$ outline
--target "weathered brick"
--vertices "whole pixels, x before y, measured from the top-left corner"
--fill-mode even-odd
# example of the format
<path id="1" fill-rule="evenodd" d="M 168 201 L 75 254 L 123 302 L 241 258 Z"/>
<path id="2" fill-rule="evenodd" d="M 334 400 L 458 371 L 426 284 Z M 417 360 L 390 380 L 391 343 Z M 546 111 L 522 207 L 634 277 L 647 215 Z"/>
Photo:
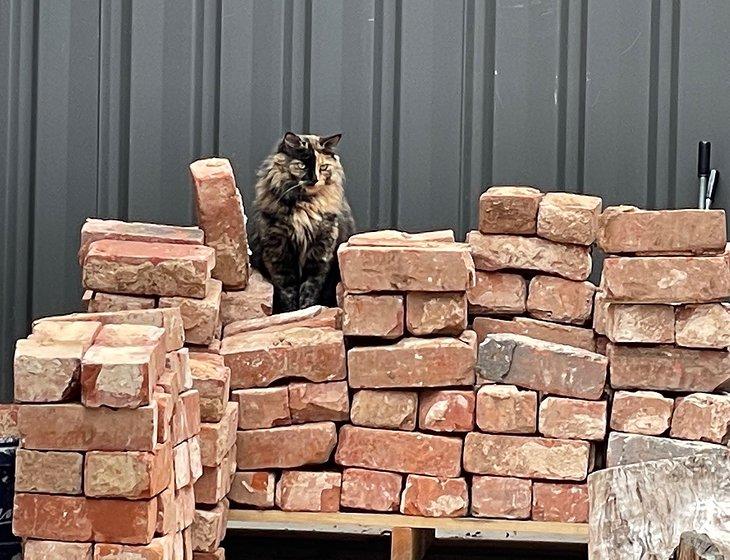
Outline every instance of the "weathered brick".
<path id="1" fill-rule="evenodd" d="M 612 467 L 649 461 L 685 457 L 707 451 L 723 451 L 726 447 L 715 444 L 693 441 L 687 441 L 663 437 L 615 432 L 610 432 L 608 439 L 606 462 L 607 467 Z"/>
<path id="2" fill-rule="evenodd" d="M 663 396 L 658 392 L 644 391 L 629 392 L 625 391 L 617 391 L 613 397 L 610 418 L 610 425 L 611 429 L 623 432 L 651 435 L 661 435 L 669 429 L 674 406 L 674 400 Z"/>
<path id="3" fill-rule="evenodd" d="M 33 328 L 33 332 L 28 339 L 44 343 L 80 343 L 85 353 L 90 348 L 102 328 L 102 324 L 97 321 L 48 321 L 36 324 Z"/>
<path id="4" fill-rule="evenodd" d="M 353 246 L 407 247 L 412 246 L 435 245 L 439 246 L 444 243 L 455 243 L 455 236 L 453 230 L 445 230 L 431 231 L 413 234 L 395 230 L 380 230 L 355 234 L 350 237 L 348 243 Z"/>
<path id="5" fill-rule="evenodd" d="M 265 388 L 243 389 L 232 391 L 232 400 L 239 403 L 239 410 L 238 429 L 245 430 L 267 428 L 292 424 L 289 406 L 289 392 L 286 386 Z"/>
<path id="6" fill-rule="evenodd" d="M 537 392 L 521 390 L 511 385 L 485 385 L 478 390 L 476 397 L 476 424 L 482 431 L 495 433 L 534 434 L 537 430 Z"/>
<path id="7" fill-rule="evenodd" d="M 176 515 L 178 524 L 177 529 L 179 531 L 183 531 L 191 526 L 194 520 L 195 512 L 195 504 L 194 487 L 193 483 L 188 485 L 175 491 L 175 498 L 177 514 Z"/>
<path id="8" fill-rule="evenodd" d="M 229 399 L 230 387 L 230 369 L 226 367 L 222 357 L 214 354 L 192 353 L 190 357 L 190 366 L 194 389 L 198 391 L 200 398 L 200 408 L 201 422 L 215 422 L 220 421 L 224 413 Z"/>
<path id="9" fill-rule="evenodd" d="M 611 386 L 615 389 L 644 389 L 665 391 L 700 392 L 711 392 L 730 385 L 730 354 L 724 351 L 688 349 L 665 345 L 646 347 L 608 344 L 607 353 L 611 366 Z"/>
<path id="10" fill-rule="evenodd" d="M 418 394 L 414 392 L 381 390 L 361 390 L 356 392 L 353 398 L 351 410 L 351 422 L 355 425 L 374 428 L 385 428 L 405 430 L 411 431 L 415 429 L 418 409 Z"/>
<path id="11" fill-rule="evenodd" d="M 342 474 L 341 507 L 368 511 L 391 512 L 398 512 L 401 499 L 401 491 L 403 484 L 403 477 L 399 474 L 355 468 L 345 468 Z"/>
<path id="12" fill-rule="evenodd" d="M 238 504 L 265 509 L 270 509 L 274 507 L 275 503 L 276 476 L 273 472 L 259 471 L 240 471 L 235 473 L 229 496 L 230 500 Z"/>
<path id="13" fill-rule="evenodd" d="M 155 534 L 162 535 L 174 533 L 177 529 L 178 521 L 178 514 L 175 499 L 174 481 L 156 497 L 157 518 Z M 170 478 L 175 478 L 172 474 Z"/>
<path id="14" fill-rule="evenodd" d="M 239 470 L 250 470 L 278 468 L 294 468 L 307 465 L 328 463 L 337 442 L 337 432 L 335 424 L 330 422 L 321 422 L 301 425 L 237 432 L 237 465 Z"/>
<path id="15" fill-rule="evenodd" d="M 276 487 L 276 506 L 285 511 L 334 512 L 339 511 L 342 477 L 341 473 L 333 472 L 284 471 L 282 474 Z"/>
<path id="16" fill-rule="evenodd" d="M 545 341 L 572 346 L 593 352 L 595 351 L 595 339 L 593 331 L 589 328 L 578 327 L 573 325 L 559 324 L 522 317 L 507 320 L 488 317 L 475 317 L 473 321 L 473 327 L 479 343 L 483 341 L 487 335 L 505 333 L 522 335 Z"/>
<path id="17" fill-rule="evenodd" d="M 556 277 L 539 275 L 532 278 L 529 285 L 529 294 L 527 300 L 527 309 L 530 315 L 538 319 L 582 325 L 591 318 L 593 307 L 593 300 L 596 287 L 589 282 L 577 282 Z"/>
<path id="18" fill-rule="evenodd" d="M 225 338 L 239 334 L 257 331 L 264 332 L 275 332 L 287 330 L 295 327 L 341 329 L 343 313 L 341 309 L 325 307 L 318 305 L 290 312 L 276 314 L 269 316 L 237 321 L 225 326 L 223 334 Z"/>
<path id="19" fill-rule="evenodd" d="M 101 292 L 96 292 L 86 291 L 90 295 L 86 303 L 86 311 L 95 313 L 100 312 L 132 311 L 136 310 L 153 309 L 156 307 L 156 301 L 154 297 L 140 296 L 133 296 L 121 294 L 113 294 Z"/>
<path id="20" fill-rule="evenodd" d="M 225 548 L 219 548 L 212 552 L 194 552 L 192 560 L 225 560 Z"/>
<path id="21" fill-rule="evenodd" d="M 575 399 L 552 397 L 547 397 L 540 403 L 539 414 L 539 430 L 541 434 L 547 437 L 570 439 L 580 439 L 594 441 L 601 441 L 605 438 L 607 423 L 607 401 L 588 401 Z"/>
<path id="22" fill-rule="evenodd" d="M 206 345 L 211 343 L 215 337 L 219 321 L 221 303 L 222 285 L 219 280 L 211 279 L 206 282 L 205 298 L 184 297 L 176 296 L 160 297 L 158 304 L 160 308 L 180 308 L 182 318 L 186 343 L 191 344 Z"/>
<path id="23" fill-rule="evenodd" d="M 477 517 L 517 519 L 530 519 L 532 504 L 532 481 L 516 478 L 488 476 L 473 476 L 471 487 L 471 515 Z"/>
<path id="24" fill-rule="evenodd" d="M 444 432 L 466 432 L 474 430 L 475 400 L 475 393 L 471 390 L 442 390 L 438 391 L 428 391 L 422 394 L 419 406 L 419 429 L 424 430 Z"/>
<path id="25" fill-rule="evenodd" d="M 180 394 L 178 400 L 175 402 L 174 407 L 171 431 L 173 445 L 177 445 L 183 441 L 187 440 L 201 432 L 200 405 L 200 400 L 198 390 L 190 390 Z"/>
<path id="26" fill-rule="evenodd" d="M 412 515 L 441 518 L 446 517 L 460 517 L 467 514 L 469 507 L 469 492 L 465 478 L 439 478 L 428 476 L 409 474 L 406 479 L 405 488 L 403 492 L 400 510 L 404 515 Z"/>
<path id="27" fill-rule="evenodd" d="M 492 381 L 511 384 L 557 395 L 595 400 L 599 399 L 604 392 L 608 360 L 603 356 L 577 348 L 538 340 L 519 335 L 505 334 L 487 335 L 480 345 L 477 363 L 477 374 L 482 378 Z"/>
<path id="28" fill-rule="evenodd" d="M 229 451 L 220 465 L 212 467 L 202 467 L 202 474 L 199 479 L 195 482 L 194 487 L 196 503 L 201 504 L 213 505 L 220 501 L 229 494 L 236 469 L 236 458 L 237 452 L 235 444 Z"/>
<path id="29" fill-rule="evenodd" d="M 610 303 L 607 301 L 605 292 L 601 286 L 597 291 L 594 298 L 593 323 L 593 328 L 596 333 L 600 335 L 606 335 L 606 326 L 608 310 Z"/>
<path id="30" fill-rule="evenodd" d="M 479 197 L 479 229 L 482 233 L 529 234 L 535 234 L 536 230 L 538 208 L 543 195 L 538 189 L 526 186 L 492 186 Z"/>
<path id="31" fill-rule="evenodd" d="M 23 550 L 23 558 L 26 560 L 93 560 L 93 544 L 89 543 L 68 543 L 56 541 L 29 540 L 25 542 Z"/>
<path id="32" fill-rule="evenodd" d="M 99 543 L 94 546 L 94 560 L 126 560 L 130 559 L 147 560 L 176 560 L 174 553 L 174 535 L 171 534 L 153 539 L 149 544 L 143 545 L 124 545 L 104 543 Z"/>
<path id="33" fill-rule="evenodd" d="M 82 479 L 84 456 L 80 453 L 71 452 L 37 451 L 26 449 L 17 449 L 16 454 L 15 477 L 15 492 L 23 492 L 78 495 L 82 493 Z"/>
<path id="34" fill-rule="evenodd" d="M 194 197 L 198 222 L 205 235 L 206 244 L 215 249 L 216 266 L 213 270 L 213 277 L 221 280 L 226 287 L 241 289 L 247 286 L 249 269 L 248 246 L 246 230 L 246 219 L 241 195 L 237 187 L 232 167 L 226 158 L 210 158 L 196 161 L 189 165 L 194 187 Z"/>
<path id="35" fill-rule="evenodd" d="M 506 235 L 485 235 L 472 231 L 467 234 L 467 240 L 477 269 L 489 271 L 508 270 L 527 270 L 557 275 L 571 280 L 582 281 L 587 279 L 591 271 L 592 264 L 589 247 L 563 244 L 540 238 Z"/>
<path id="36" fill-rule="evenodd" d="M 716 395 L 699 393 L 678 398 L 671 423 L 670 435 L 674 438 L 705 441 L 716 443 L 727 444 L 730 440 L 730 395 Z"/>
<path id="37" fill-rule="evenodd" d="M 205 510 L 199 509 L 195 510 L 195 514 L 191 529 L 192 550 L 201 551 L 213 551 L 219 548 L 221 541 L 225 535 L 228 513 L 228 502 L 224 500 L 218 504 L 211 510 Z"/>
<path id="38" fill-rule="evenodd" d="M 476 284 L 467 291 L 469 313 L 502 314 L 517 314 L 526 312 L 527 290 L 527 280 L 522 275 L 511 273 L 476 271 Z"/>
<path id="39" fill-rule="evenodd" d="M 244 290 L 230 291 L 224 289 L 221 300 L 220 317 L 224 327 L 229 324 L 238 321 L 254 319 L 269 316 L 272 312 L 274 292 L 274 286 L 257 271 L 251 268 L 247 285 Z"/>
<path id="40" fill-rule="evenodd" d="M 462 440 L 458 438 L 423 434 L 419 433 L 365 428 L 346 425 L 340 429 L 339 438 L 335 459 L 338 464 L 349 467 L 358 467 L 371 469 L 446 477 L 457 477 L 461 472 L 461 462 Z"/>
<path id="41" fill-rule="evenodd" d="M 588 489 L 587 484 L 548 483 L 543 482 L 535 482 L 533 486 L 533 499 L 532 518 L 536 521 L 571 523 L 588 523 L 589 502 Z"/>
<path id="42" fill-rule="evenodd" d="M 442 337 L 429 339 L 405 338 L 392 345 L 386 346 L 356 347 L 348 352 L 348 367 L 349 385 L 354 388 L 398 388 L 470 385 L 474 383 L 474 366 L 476 351 L 476 336 L 472 331 L 466 331 L 459 339 Z"/>
<path id="43" fill-rule="evenodd" d="M 14 395 L 16 401 L 41 403 L 72 400 L 78 397 L 81 360 L 84 351 L 82 343 L 55 343 L 26 339 L 21 339 L 16 343 L 13 367 L 14 371 Z"/>
<path id="44" fill-rule="evenodd" d="M 674 343 L 675 331 L 675 316 L 674 309 L 671 305 L 651 304 L 610 304 L 607 309 L 605 328 L 605 334 L 612 342 L 629 343 Z"/>
<path id="45" fill-rule="evenodd" d="M 203 466 L 214 466 L 220 464 L 225 456 L 236 442 L 236 431 L 238 420 L 238 404 L 234 402 L 229 402 L 223 415 L 221 421 L 214 423 L 201 423 L 200 435 L 201 459 Z"/>
<path id="46" fill-rule="evenodd" d="M 403 295 L 395 295 L 345 294 L 342 299 L 343 319 L 342 330 L 346 336 L 370 336 L 384 338 L 398 338 L 403 335 L 405 318 L 404 299 Z"/>
<path id="47" fill-rule="evenodd" d="M 442 293 L 420 292 L 408 292 L 406 300 L 406 325 L 409 332 L 417 336 L 440 335 L 459 335 L 467 328 L 467 300 L 465 292 L 446 292 Z"/>
<path id="48" fill-rule="evenodd" d="M 598 228 L 598 221 L 602 206 L 602 199 L 597 197 L 563 192 L 545 193 L 540 202 L 537 221 L 537 234 L 541 237 L 558 242 L 582 245 L 590 245 L 595 241 Z"/>
<path id="49" fill-rule="evenodd" d="M 472 432 L 467 434 L 464 445 L 464 470 L 471 473 L 524 478 L 536 478 L 554 480 L 569 480 L 580 481 L 585 479 L 588 472 L 591 446 L 588 442 L 581 441 L 522 436 L 484 434 Z"/>
<path id="50" fill-rule="evenodd" d="M 0 404 L 0 438 L 13 438 L 20 439 L 20 434 L 18 424 L 18 416 L 20 405 L 14 404 Z"/>
<path id="51" fill-rule="evenodd" d="M 267 386 L 277 380 L 290 377 L 303 378 L 313 382 L 341 380 L 345 378 L 345 349 L 342 331 L 326 328 L 322 329 L 294 327 L 286 330 L 274 332 L 244 333 L 223 339 L 221 351 L 226 364 L 231 370 L 231 388 L 235 389 Z"/>
<path id="52" fill-rule="evenodd" d="M 154 452 L 110 452 L 92 451 L 86 454 L 84 465 L 84 495 L 91 497 L 115 497 L 136 499 L 153 497 L 169 485 L 172 466 L 172 447 L 168 444 L 158 444 Z"/>
<path id="53" fill-rule="evenodd" d="M 292 421 L 296 423 L 302 423 L 326 421 L 344 421 L 349 419 L 349 413 L 350 409 L 349 402 L 348 386 L 346 381 L 326 383 L 293 383 L 289 385 L 289 404 Z"/>
<path id="54" fill-rule="evenodd" d="M 186 486 L 190 485 L 192 481 L 192 474 L 190 460 L 191 456 L 190 453 L 188 439 L 176 445 L 173 450 L 174 469 L 175 481 L 175 489 L 179 490 Z"/>
<path id="55" fill-rule="evenodd" d="M 681 346 L 700 348 L 712 348 L 721 349 L 730 347 L 730 305 L 717 303 L 713 304 L 687 305 L 676 308 L 676 343 Z"/>

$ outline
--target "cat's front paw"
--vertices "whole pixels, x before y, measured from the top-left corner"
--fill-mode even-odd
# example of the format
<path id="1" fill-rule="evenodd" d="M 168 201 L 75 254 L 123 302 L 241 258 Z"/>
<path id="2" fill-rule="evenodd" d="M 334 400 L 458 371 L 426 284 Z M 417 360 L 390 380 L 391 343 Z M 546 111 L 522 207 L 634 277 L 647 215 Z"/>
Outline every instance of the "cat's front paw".
<path id="1" fill-rule="evenodd" d="M 298 310 L 300 308 L 299 301 L 300 300 L 298 290 L 294 289 L 289 289 L 285 290 L 281 290 L 278 295 L 278 311 L 281 313 L 289 312 Z"/>

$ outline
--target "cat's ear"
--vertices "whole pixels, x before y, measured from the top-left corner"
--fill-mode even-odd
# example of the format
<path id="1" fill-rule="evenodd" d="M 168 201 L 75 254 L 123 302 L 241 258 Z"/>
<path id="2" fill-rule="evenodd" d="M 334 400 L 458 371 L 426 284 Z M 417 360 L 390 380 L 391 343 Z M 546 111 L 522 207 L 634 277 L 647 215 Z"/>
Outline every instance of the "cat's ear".
<path id="1" fill-rule="evenodd" d="M 339 143 L 343 134 L 339 133 L 326 137 L 320 137 L 320 143 L 323 149 L 329 150 L 333 150 Z"/>
<path id="2" fill-rule="evenodd" d="M 283 143 L 290 148 L 295 149 L 300 147 L 302 143 L 301 138 L 296 134 L 290 131 L 286 132 L 283 138 Z"/>

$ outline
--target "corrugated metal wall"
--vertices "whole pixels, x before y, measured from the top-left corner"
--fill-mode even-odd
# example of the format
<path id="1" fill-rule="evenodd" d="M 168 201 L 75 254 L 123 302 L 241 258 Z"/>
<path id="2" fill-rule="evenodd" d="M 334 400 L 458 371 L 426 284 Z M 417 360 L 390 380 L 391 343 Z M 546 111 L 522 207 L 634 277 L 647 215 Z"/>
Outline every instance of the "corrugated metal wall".
<path id="1" fill-rule="evenodd" d="M 723 0 L 121 0 L 0 0 L 0 305 L 0 352 L 6 372 L 0 376 L 1 393 L 7 397 L 12 340 L 25 334 L 30 318 L 76 309 L 80 293 L 76 253 L 79 226 L 87 215 L 186 224 L 193 220 L 186 165 L 200 155 L 221 154 L 231 158 L 247 200 L 251 200 L 254 169 L 284 130 L 345 133 L 341 151 L 349 178 L 349 196 L 361 229 L 393 226 L 411 230 L 452 227 L 462 233 L 475 223 L 476 198 L 486 183 L 515 182 L 600 194 L 610 204 L 621 202 L 653 207 L 692 206 L 695 198 L 696 141 L 703 138 L 714 141 L 713 163 L 730 176 L 730 62 L 725 37 L 730 24 L 730 2 Z M 720 192 L 718 205 L 727 206 L 730 187 Z"/>

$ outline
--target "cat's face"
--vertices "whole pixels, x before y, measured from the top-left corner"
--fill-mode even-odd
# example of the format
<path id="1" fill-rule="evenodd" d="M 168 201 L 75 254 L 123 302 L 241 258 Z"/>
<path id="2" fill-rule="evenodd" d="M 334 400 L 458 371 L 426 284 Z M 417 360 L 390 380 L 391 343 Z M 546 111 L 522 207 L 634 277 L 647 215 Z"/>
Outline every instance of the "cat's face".
<path id="1" fill-rule="evenodd" d="M 311 187 L 320 182 L 327 182 L 331 174 L 333 166 L 337 158 L 334 150 L 341 138 L 341 134 L 323 137 L 312 135 L 298 135 L 291 132 L 287 132 L 280 143 L 278 151 L 289 157 L 288 168 L 289 173 L 305 187 Z"/>

